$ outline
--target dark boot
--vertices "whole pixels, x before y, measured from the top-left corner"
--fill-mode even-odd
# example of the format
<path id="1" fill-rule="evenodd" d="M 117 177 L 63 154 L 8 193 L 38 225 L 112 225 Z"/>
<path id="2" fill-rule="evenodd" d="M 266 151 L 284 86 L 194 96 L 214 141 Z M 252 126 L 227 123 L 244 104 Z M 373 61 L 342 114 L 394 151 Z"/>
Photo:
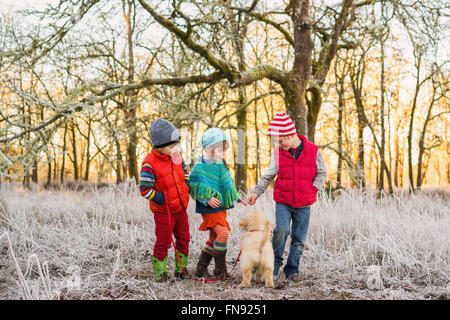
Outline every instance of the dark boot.
<path id="1" fill-rule="evenodd" d="M 215 267 L 214 274 L 216 277 L 223 278 L 229 277 L 227 270 L 226 261 L 226 250 L 222 252 L 216 252 L 214 253 Z"/>
<path id="2" fill-rule="evenodd" d="M 213 257 L 214 256 L 205 250 L 202 250 L 195 272 L 195 276 L 198 277 L 204 277 L 208 276 L 208 269 L 207 269 Z"/>

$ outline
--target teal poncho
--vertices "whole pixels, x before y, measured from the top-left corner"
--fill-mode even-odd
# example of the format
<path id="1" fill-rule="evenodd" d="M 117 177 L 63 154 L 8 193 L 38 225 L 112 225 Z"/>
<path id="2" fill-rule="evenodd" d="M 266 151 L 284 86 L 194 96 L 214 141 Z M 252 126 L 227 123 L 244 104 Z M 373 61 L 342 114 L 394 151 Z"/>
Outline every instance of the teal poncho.
<path id="1" fill-rule="evenodd" d="M 234 203 L 239 197 L 237 190 L 229 172 L 223 163 L 218 163 L 208 159 L 201 157 L 194 166 L 189 177 L 190 183 L 190 194 L 193 199 L 204 202 L 214 197 L 221 201 L 221 207 L 228 208 L 232 207 Z"/>

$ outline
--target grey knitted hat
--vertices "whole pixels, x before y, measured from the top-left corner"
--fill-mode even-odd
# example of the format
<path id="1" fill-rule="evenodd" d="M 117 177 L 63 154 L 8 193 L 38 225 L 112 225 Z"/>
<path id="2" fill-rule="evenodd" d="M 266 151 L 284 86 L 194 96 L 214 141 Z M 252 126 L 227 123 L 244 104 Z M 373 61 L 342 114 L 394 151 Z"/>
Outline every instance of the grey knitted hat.
<path id="1" fill-rule="evenodd" d="M 180 135 L 178 129 L 173 126 L 168 120 L 163 119 L 159 118 L 161 119 L 154 120 L 151 124 L 149 129 L 151 142 L 155 148 L 161 148 L 167 146 L 176 142 L 180 141 Z"/>

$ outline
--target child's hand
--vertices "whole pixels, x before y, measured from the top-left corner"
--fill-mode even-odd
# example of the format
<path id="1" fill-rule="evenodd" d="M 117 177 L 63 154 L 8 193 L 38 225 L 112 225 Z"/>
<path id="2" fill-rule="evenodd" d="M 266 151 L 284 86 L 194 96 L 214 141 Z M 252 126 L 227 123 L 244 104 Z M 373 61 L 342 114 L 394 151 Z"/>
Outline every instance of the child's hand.
<path id="1" fill-rule="evenodd" d="M 240 201 L 242 205 L 246 206 L 249 204 L 243 199 L 242 198 L 238 199 L 239 203 Z"/>
<path id="2" fill-rule="evenodd" d="M 207 201 L 207 204 L 213 208 L 216 208 L 220 206 L 221 202 L 217 198 L 213 197 L 211 199 Z"/>
<path id="3" fill-rule="evenodd" d="M 256 193 L 252 193 L 248 199 L 248 204 L 253 205 L 257 202 L 256 201 L 259 197 Z"/>

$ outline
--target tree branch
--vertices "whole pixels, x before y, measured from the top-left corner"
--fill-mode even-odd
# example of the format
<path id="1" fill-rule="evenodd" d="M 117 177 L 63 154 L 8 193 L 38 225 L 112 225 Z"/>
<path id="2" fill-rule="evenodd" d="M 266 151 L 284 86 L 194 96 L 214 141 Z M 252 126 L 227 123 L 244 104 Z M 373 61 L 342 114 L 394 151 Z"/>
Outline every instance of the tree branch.
<path id="1" fill-rule="evenodd" d="M 190 83 L 213 83 L 224 78 L 223 74 L 220 72 L 216 72 L 209 75 L 198 75 L 174 78 L 145 78 L 140 82 L 121 85 L 109 83 L 106 86 L 102 91 L 98 92 L 94 91 L 94 95 L 89 96 L 74 104 L 69 104 L 64 107 L 64 111 L 61 111 L 52 118 L 44 122 L 37 126 L 30 128 L 12 136 L 0 140 L 0 143 L 6 143 L 21 137 L 29 133 L 38 131 L 50 125 L 59 119 L 70 115 L 80 111 L 89 106 L 112 98 L 129 90 L 136 90 L 155 85 L 183 86 Z M 49 107 L 49 103 L 27 95 L 21 94 L 24 98 L 32 101 L 44 107 Z M 115 90 L 106 95 L 104 94 L 110 90 Z M 99 83 L 95 83 L 90 85 L 93 87 Z"/>
<path id="2" fill-rule="evenodd" d="M 256 66 L 241 74 L 241 78 L 238 80 L 230 84 L 230 88 L 233 88 L 248 85 L 258 80 L 265 78 L 272 80 L 282 85 L 286 84 L 287 78 L 287 72 L 278 69 L 270 65 L 266 64 L 262 64 Z"/>
<path id="3" fill-rule="evenodd" d="M 260 13 L 252 12 L 246 12 L 248 15 L 253 17 L 260 21 L 272 26 L 276 29 L 281 33 L 282 33 L 288 43 L 293 47 L 294 47 L 294 40 L 291 34 L 285 29 L 281 26 L 281 23 L 276 23 L 275 21 L 271 20 L 264 15 Z"/>
<path id="4" fill-rule="evenodd" d="M 160 24 L 171 32 L 175 34 L 182 42 L 192 50 L 196 52 L 206 59 L 210 65 L 211 65 L 216 69 L 221 71 L 227 78 L 231 80 L 236 77 L 239 77 L 239 73 L 234 66 L 227 62 L 221 59 L 217 58 L 209 51 L 207 47 L 201 45 L 192 40 L 190 33 L 185 32 L 178 27 L 172 20 L 166 18 L 159 14 L 150 6 L 143 0 L 138 0 L 142 7 L 151 14 L 154 19 Z"/>
<path id="5" fill-rule="evenodd" d="M 231 117 L 236 114 L 240 111 L 246 108 L 257 100 L 262 99 L 268 96 L 274 95 L 278 95 L 282 93 L 282 91 L 272 91 L 261 95 L 257 96 L 245 103 L 239 106 L 238 107 L 233 113 L 229 114 L 226 115 L 219 119 L 219 120 L 215 122 L 220 125 L 220 123 L 230 117 Z"/>
<path id="6" fill-rule="evenodd" d="M 33 58 L 30 64 L 33 66 L 39 60 L 43 57 L 49 52 L 59 43 L 60 43 L 67 33 L 74 27 L 76 23 L 80 21 L 83 17 L 99 0 L 90 0 L 82 3 L 75 15 L 71 16 L 69 20 L 55 33 L 48 38 L 44 43 L 48 43 L 52 40 L 55 39 L 51 44 L 43 49 L 40 54 Z M 21 53 L 27 54 L 31 54 L 38 48 L 42 47 L 43 43 L 39 44 L 35 41 L 32 42 L 31 48 Z"/>
<path id="7" fill-rule="evenodd" d="M 323 46 L 321 51 L 319 55 L 319 61 L 315 64 L 315 68 L 314 76 L 317 80 L 320 86 L 322 86 L 328 73 L 329 68 L 333 59 L 334 58 L 339 47 L 338 42 L 341 37 L 341 35 L 347 22 L 349 10 L 350 10 L 353 4 L 353 0 L 344 0 L 342 3 L 341 10 L 335 22 L 333 33 L 330 38 L 330 43 Z"/>

